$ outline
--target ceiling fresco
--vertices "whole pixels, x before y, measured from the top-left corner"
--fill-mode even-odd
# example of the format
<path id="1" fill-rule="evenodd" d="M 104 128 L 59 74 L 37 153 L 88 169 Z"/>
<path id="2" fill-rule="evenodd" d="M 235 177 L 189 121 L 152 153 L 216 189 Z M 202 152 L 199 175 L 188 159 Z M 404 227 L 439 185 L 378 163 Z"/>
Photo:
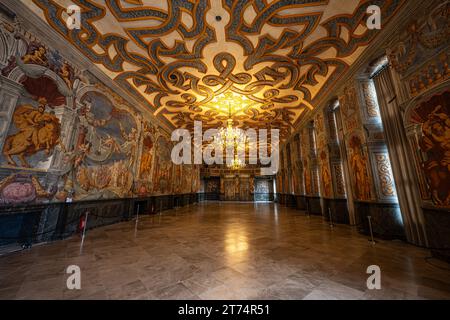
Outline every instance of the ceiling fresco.
<path id="1" fill-rule="evenodd" d="M 369 5 L 378 5 L 382 11 L 382 22 L 385 26 L 403 4 L 404 0 L 280 0 L 276 1 L 260 0 L 201 0 L 195 1 L 169 0 L 26 0 L 26 4 L 118 84 L 145 104 L 157 116 L 176 127 L 191 127 L 194 120 L 203 120 L 204 127 L 223 126 L 230 115 L 237 127 L 272 127 L 281 129 L 281 137 L 285 139 L 304 113 L 318 104 L 323 93 L 328 92 L 380 31 L 366 28 L 367 15 L 366 10 Z M 78 5 L 82 11 L 82 22 L 80 31 L 67 29 L 65 8 L 72 3 Z M 214 103 L 229 93 L 240 96 L 238 107 L 231 112 L 225 107 L 214 108 Z"/>

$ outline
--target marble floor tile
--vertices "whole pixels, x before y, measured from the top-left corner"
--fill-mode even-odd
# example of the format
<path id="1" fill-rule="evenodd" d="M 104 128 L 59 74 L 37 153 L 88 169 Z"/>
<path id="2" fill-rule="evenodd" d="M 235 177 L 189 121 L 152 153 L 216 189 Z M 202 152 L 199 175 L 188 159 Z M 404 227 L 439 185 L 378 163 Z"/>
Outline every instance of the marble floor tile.
<path id="1" fill-rule="evenodd" d="M 371 245 L 366 236 L 359 234 L 354 226 L 338 225 L 332 228 L 318 216 L 307 217 L 303 212 L 271 204 L 207 202 L 152 216 L 141 216 L 136 230 L 134 221 L 123 222 L 89 231 L 81 249 L 79 235 L 61 241 L 35 246 L 30 249 L 0 256 L 0 299 L 254 299 L 450 299 L 450 266 L 445 262 L 430 258 L 429 251 L 398 241 L 378 240 L 377 245 Z M 81 290 L 69 290 L 66 285 L 68 275 L 65 271 L 69 265 L 78 265 L 81 270 Z M 368 275 L 366 271 L 369 265 L 378 265 L 381 270 L 381 290 L 368 290 L 366 283 Z"/>

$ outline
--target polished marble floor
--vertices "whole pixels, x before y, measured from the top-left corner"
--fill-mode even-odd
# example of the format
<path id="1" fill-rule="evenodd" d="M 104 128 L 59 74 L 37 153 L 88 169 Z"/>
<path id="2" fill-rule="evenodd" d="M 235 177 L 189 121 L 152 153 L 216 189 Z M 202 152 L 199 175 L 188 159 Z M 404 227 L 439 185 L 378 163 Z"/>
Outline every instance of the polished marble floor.
<path id="1" fill-rule="evenodd" d="M 302 212 L 270 204 L 210 202 L 165 212 L 161 215 L 140 217 L 136 228 L 134 220 L 89 231 L 80 253 L 80 238 L 76 236 L 63 241 L 36 246 L 28 250 L 0 257 L 0 299 L 6 299 L 450 299 L 450 265 L 431 258 L 428 251 L 397 241 L 379 241 L 374 245 L 352 227 L 340 225 L 332 228 L 319 217 L 307 217 Z M 381 290 L 369 290 L 366 285 L 367 277 L 366 270 L 369 265 L 378 265 L 381 269 Z M 66 268 L 70 265 L 78 265 L 81 269 L 81 290 L 68 290 Z"/>

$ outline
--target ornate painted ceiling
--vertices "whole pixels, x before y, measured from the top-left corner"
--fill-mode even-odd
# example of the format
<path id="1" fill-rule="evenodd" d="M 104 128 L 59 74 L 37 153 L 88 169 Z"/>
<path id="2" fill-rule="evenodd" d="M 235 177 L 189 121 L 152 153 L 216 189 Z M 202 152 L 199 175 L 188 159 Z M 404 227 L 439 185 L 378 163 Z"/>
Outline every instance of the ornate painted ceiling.
<path id="1" fill-rule="evenodd" d="M 368 30 L 366 26 L 367 17 L 366 10 L 369 5 L 378 5 L 382 10 L 382 22 L 385 26 L 405 0 L 372 0 L 368 1 L 350 0 L 194 0 L 22 0 L 35 12 L 117 83 L 148 106 L 154 114 L 175 127 L 191 127 L 194 120 L 202 120 L 205 127 L 224 126 L 229 115 L 228 107 L 214 108 L 216 101 L 227 100 L 226 95 L 240 96 L 231 114 L 235 124 L 244 127 L 280 127 L 282 138 L 287 136 L 305 111 L 317 105 L 324 92 L 330 90 L 375 37 L 379 30 Z M 69 30 L 65 23 L 67 16 L 64 9 L 72 3 L 82 8 L 82 24 L 80 30 Z"/>

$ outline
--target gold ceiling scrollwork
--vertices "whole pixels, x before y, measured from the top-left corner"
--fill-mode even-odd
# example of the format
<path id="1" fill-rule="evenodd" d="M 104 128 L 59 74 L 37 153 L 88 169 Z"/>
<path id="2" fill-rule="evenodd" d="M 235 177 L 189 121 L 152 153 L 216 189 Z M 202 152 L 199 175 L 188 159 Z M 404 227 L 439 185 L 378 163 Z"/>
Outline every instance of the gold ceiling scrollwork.
<path id="1" fill-rule="evenodd" d="M 366 29 L 367 11 L 368 5 L 379 5 L 382 11 L 384 25 L 388 22 L 405 0 L 348 1 L 353 10 L 338 5 L 338 0 L 278 0 L 274 1 L 258 0 L 200 0 L 196 1 L 176 0 L 159 1 L 153 0 L 70 0 L 81 8 L 82 21 L 80 30 L 69 30 L 66 25 L 62 0 L 33 0 L 32 9 L 44 14 L 46 21 L 126 90 L 145 103 L 155 114 L 176 127 L 191 127 L 194 120 L 203 120 L 207 127 L 225 124 L 219 112 L 207 107 L 214 98 L 229 92 L 243 96 L 252 101 L 252 105 L 233 116 L 233 122 L 242 127 L 276 127 L 281 129 L 281 137 L 286 138 L 303 113 L 317 104 L 322 94 L 330 89 L 356 59 L 360 53 L 356 49 L 366 47 L 379 31 Z"/>

